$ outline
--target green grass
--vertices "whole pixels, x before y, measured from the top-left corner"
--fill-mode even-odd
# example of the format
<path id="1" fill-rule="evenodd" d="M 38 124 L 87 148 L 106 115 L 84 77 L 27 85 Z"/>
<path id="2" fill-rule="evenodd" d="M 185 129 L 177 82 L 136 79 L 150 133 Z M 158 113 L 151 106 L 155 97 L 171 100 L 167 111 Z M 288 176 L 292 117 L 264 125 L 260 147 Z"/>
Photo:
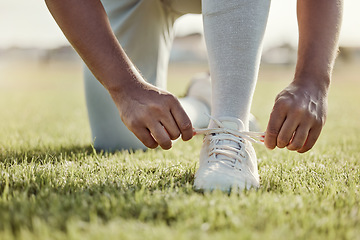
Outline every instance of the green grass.
<path id="1" fill-rule="evenodd" d="M 282 150 L 269 151 L 260 146 L 255 146 L 260 161 L 261 189 L 229 194 L 218 192 L 203 194 L 193 191 L 192 185 L 202 140 L 198 137 L 186 143 L 178 141 L 170 151 L 154 150 L 133 153 L 119 152 L 112 154 L 94 152 L 91 146 L 79 65 L 22 65 L 3 66 L 0 70 L 0 107 L 1 111 L 0 130 L 0 239 L 198 239 L 360 239 L 360 139 L 359 116 L 360 84 L 357 80 L 360 71 L 353 67 L 345 66 L 336 68 L 330 99 L 328 122 L 315 148 L 306 154 L 298 154 Z M 264 128 L 276 94 L 291 80 L 293 68 L 263 66 L 254 100 L 253 111 Z M 183 71 L 187 66 L 174 67 L 170 69 L 170 89 L 176 89 L 180 95 L 186 87 L 180 80 L 188 81 L 189 72 Z M 202 65 L 195 69 L 207 69 Z"/>

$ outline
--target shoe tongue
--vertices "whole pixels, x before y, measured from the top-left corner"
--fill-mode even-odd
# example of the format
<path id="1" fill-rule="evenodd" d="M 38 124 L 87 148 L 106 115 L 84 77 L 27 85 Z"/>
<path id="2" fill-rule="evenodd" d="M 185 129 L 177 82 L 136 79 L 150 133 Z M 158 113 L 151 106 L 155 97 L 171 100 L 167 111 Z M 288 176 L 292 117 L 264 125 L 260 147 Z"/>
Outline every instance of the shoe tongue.
<path id="1" fill-rule="evenodd" d="M 230 129 L 237 131 L 241 131 L 245 130 L 244 124 L 243 124 L 241 120 L 232 118 L 228 117 L 230 118 L 225 118 L 219 119 L 224 127 Z M 229 151 L 236 155 L 239 155 L 239 150 L 243 149 L 242 148 L 242 147 L 238 142 L 235 136 L 229 133 L 224 133 L 227 135 L 229 135 L 229 140 L 225 139 L 220 141 L 220 144 L 223 145 L 231 147 L 235 148 L 233 149 L 235 150 L 230 150 L 228 149 L 224 151 Z M 225 155 L 221 157 L 224 159 L 227 159 L 232 161 L 233 159 Z"/>
<path id="2" fill-rule="evenodd" d="M 229 121 L 223 120 L 222 123 L 224 126 L 225 127 L 234 130 L 238 131 L 242 131 L 243 129 L 242 122 Z M 241 146 L 236 142 L 229 140 L 223 140 L 224 145 L 225 144 L 233 147 L 240 150 L 241 148 Z M 236 154 L 238 153 L 236 152 L 235 152 Z"/>
<path id="3" fill-rule="evenodd" d="M 235 130 L 238 130 L 239 128 L 238 124 L 236 122 L 228 121 L 222 121 L 222 123 L 224 126 L 224 127 Z"/>
<path id="4" fill-rule="evenodd" d="M 224 151 L 230 152 L 236 155 L 239 155 L 239 150 L 241 150 L 242 146 L 241 148 L 240 144 L 235 141 L 229 140 L 222 140 L 218 142 L 222 145 L 223 145 L 234 148 L 235 149 L 228 149 L 224 150 Z M 224 155 L 220 158 L 225 159 L 232 161 L 234 160 L 234 159 L 225 155 Z"/>
<path id="5" fill-rule="evenodd" d="M 233 130 L 240 131 L 244 131 L 246 130 L 245 127 L 244 123 L 239 119 L 231 119 L 229 120 L 225 119 L 221 121 L 224 126 L 225 127 Z"/>

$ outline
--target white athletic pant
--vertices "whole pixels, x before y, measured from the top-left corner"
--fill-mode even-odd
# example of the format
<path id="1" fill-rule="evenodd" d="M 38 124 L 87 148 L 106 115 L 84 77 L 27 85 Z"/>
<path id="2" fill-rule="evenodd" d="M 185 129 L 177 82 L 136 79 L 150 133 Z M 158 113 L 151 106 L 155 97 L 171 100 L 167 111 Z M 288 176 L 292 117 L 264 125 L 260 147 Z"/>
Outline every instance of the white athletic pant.
<path id="1" fill-rule="evenodd" d="M 110 20 L 111 26 L 121 45 L 134 64 L 139 69 L 146 80 L 155 86 L 166 89 L 167 70 L 170 50 L 174 36 L 173 25 L 177 18 L 188 13 L 201 13 L 201 0 L 101 0 Z M 84 74 L 86 100 L 91 130 L 95 148 L 99 150 L 142 149 L 147 149 L 122 122 L 117 109 L 106 89 L 97 81 L 85 65 Z M 248 84 L 239 84 L 244 87 L 243 92 L 248 92 L 245 98 L 252 98 L 253 88 L 256 81 L 257 72 L 263 32 L 266 22 L 262 20 L 267 18 L 270 0 L 203 0 L 203 6 L 207 6 L 206 10 L 212 18 L 207 22 L 216 26 L 212 22 L 216 22 L 216 17 L 220 18 L 223 13 L 211 8 L 221 6 L 221 10 L 230 14 L 238 14 L 231 8 L 246 8 L 246 2 L 260 2 L 264 7 L 257 9 L 252 9 L 250 13 L 257 13 L 247 24 L 248 13 L 242 20 L 242 16 L 233 16 L 244 22 L 241 23 L 235 20 L 236 24 L 247 25 L 251 31 L 254 19 L 260 17 L 260 28 L 251 47 L 254 54 L 246 54 L 245 58 L 249 57 L 254 59 L 239 59 L 247 62 L 251 65 L 255 65 L 248 71 L 252 73 L 243 73 L 250 79 L 244 79 Z M 205 127 L 198 116 L 204 105 L 185 98 L 180 101 L 195 127 Z M 224 22 L 218 22 L 224 29 L 220 34 L 228 34 L 233 38 L 234 33 L 231 26 L 235 23 L 228 19 Z M 215 61 L 217 53 L 208 48 L 209 54 L 214 59 L 210 63 L 210 72 Z M 218 49 L 212 45 L 218 44 L 218 37 L 214 36 L 210 42 L 211 48 Z M 218 70 L 215 70 L 216 77 L 215 84 L 222 80 Z M 240 40 L 238 44 L 242 44 L 241 36 L 247 32 L 236 32 Z M 224 90 L 218 94 L 220 99 L 227 94 Z M 220 58 L 233 58 L 234 56 L 220 56 L 219 61 L 224 61 Z M 208 33 L 206 37 L 211 39 L 211 34 L 217 34 L 216 30 L 214 33 Z M 249 8 L 242 11 L 248 12 Z M 234 1 L 240 3 L 234 5 Z M 239 51 L 235 56 L 241 54 Z M 234 58 L 234 62 L 239 61 Z"/>

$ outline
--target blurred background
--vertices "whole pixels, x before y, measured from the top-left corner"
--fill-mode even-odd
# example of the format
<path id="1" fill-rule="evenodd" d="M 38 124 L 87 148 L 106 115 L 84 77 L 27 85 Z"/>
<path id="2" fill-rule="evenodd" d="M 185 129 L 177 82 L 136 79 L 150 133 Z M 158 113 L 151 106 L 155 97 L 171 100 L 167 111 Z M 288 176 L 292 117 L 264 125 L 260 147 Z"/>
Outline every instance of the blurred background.
<path id="1" fill-rule="evenodd" d="M 72 52 L 67 41 L 52 18 L 45 5 L 44 1 L 32 0 L 0 0 L 0 57 L 9 60 L 21 54 L 25 57 L 46 61 L 46 58 L 71 58 Z M 274 63 L 282 63 L 294 61 L 294 53 L 297 43 L 296 4 L 296 0 L 274 0 L 272 3 L 266 34 L 264 45 L 264 61 Z M 195 61 L 206 60 L 205 48 L 202 41 L 202 20 L 200 15 L 186 15 L 177 22 L 177 38 L 174 44 L 174 50 L 172 56 L 172 61 Z M 356 0 L 346 0 L 345 4 L 343 25 L 341 35 L 340 44 L 344 51 L 343 53 L 349 55 L 351 51 L 357 52 L 360 45 L 360 18 L 358 13 L 360 9 L 360 1 Z"/>
<path id="2" fill-rule="evenodd" d="M 50 122 L 62 119 L 66 120 L 65 111 L 72 115 L 69 119 L 86 119 L 86 112 L 82 82 L 82 62 L 65 38 L 48 11 L 44 1 L 32 0 L 0 0 L 0 104 L 1 112 L 0 131 L 13 128 L 12 134 L 20 129 L 24 116 L 34 118 L 33 112 L 42 107 L 43 109 L 57 107 L 62 114 L 54 116 L 49 116 Z M 292 78 L 296 59 L 297 43 L 296 0 L 273 0 L 266 32 L 258 87 L 255 93 L 253 113 L 260 118 L 264 127 L 275 96 Z M 169 90 L 178 95 L 184 94 L 188 82 L 195 73 L 208 70 L 206 48 L 204 42 L 201 15 L 185 15 L 176 24 L 177 32 L 171 55 L 169 71 Z M 334 82 L 347 83 L 347 89 L 359 89 L 360 63 L 360 0 L 345 0 L 344 17 L 340 40 L 340 52 L 336 64 L 334 74 Z M 90 133 L 86 132 L 83 139 L 88 142 Z M 59 134 L 61 134 L 64 125 L 59 125 Z M 354 94 L 354 99 L 359 100 L 358 94 Z M 81 120 L 81 124 L 88 124 L 86 120 Z M 44 112 L 39 112 L 40 116 L 44 117 Z M 41 123 L 36 118 L 32 120 Z M 71 129 L 71 124 L 66 126 Z M 68 110 L 71 104 L 72 110 Z"/>

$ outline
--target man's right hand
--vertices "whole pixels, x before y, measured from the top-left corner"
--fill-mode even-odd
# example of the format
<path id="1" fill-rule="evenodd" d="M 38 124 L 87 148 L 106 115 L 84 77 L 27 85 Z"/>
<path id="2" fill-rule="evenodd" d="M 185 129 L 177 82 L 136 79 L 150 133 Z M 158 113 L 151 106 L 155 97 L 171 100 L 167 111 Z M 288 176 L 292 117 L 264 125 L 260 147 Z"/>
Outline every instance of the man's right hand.
<path id="1" fill-rule="evenodd" d="M 192 125 L 190 120 L 177 99 L 177 98 L 168 92 L 159 89 L 143 81 L 131 81 L 131 84 L 125 86 L 121 89 L 114 90 L 109 90 L 110 93 L 119 111 L 122 120 L 129 130 L 133 132 L 140 141 L 147 147 L 152 148 L 156 148 L 158 145 L 167 150 L 171 148 L 172 144 L 171 140 L 175 140 L 181 135 L 183 140 L 186 141 L 191 139 L 193 135 Z"/>

